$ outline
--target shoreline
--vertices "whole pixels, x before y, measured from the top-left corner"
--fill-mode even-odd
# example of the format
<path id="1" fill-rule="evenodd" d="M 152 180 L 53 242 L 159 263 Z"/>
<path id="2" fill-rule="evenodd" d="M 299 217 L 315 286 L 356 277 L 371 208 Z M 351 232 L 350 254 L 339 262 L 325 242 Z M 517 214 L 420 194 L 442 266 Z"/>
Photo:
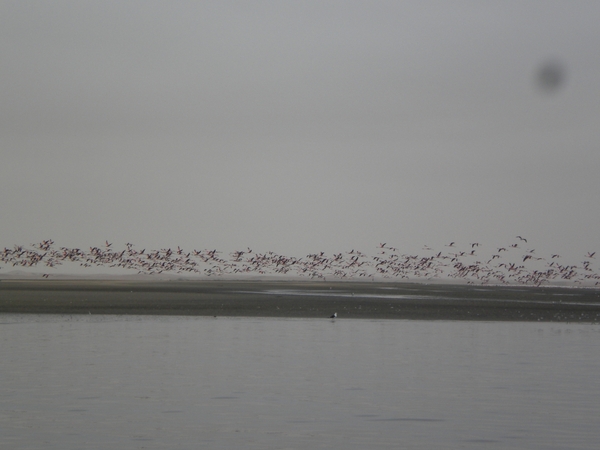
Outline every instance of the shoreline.
<path id="1" fill-rule="evenodd" d="M 481 320 L 486 321 L 534 321 L 600 323 L 600 289 L 567 289 L 563 287 L 495 286 L 380 282 L 314 281 L 255 281 L 233 280 L 174 281 L 106 280 L 31 280 L 5 279 L 0 282 L 0 313 L 55 314 L 181 315 L 212 316 L 327 318 L 336 311 L 339 319 Z"/>

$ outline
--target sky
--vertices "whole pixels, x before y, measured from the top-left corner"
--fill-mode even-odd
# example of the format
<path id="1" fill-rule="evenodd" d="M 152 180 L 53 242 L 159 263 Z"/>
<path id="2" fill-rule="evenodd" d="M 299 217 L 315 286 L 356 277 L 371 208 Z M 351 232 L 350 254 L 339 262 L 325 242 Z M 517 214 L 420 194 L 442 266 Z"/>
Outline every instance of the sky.
<path id="1" fill-rule="evenodd" d="M 374 250 L 382 241 L 410 254 L 427 246 L 440 249 L 450 242 L 506 246 L 522 235 L 541 253 L 557 252 L 575 259 L 600 248 L 600 176 L 600 113 L 599 2 L 507 1 L 375 1 L 172 1 L 19 1 L 0 1 L 0 248 L 52 239 L 59 245 L 87 248 L 109 241 L 116 246 L 214 248 L 229 251 L 248 248 L 299 256 L 320 251 Z"/>

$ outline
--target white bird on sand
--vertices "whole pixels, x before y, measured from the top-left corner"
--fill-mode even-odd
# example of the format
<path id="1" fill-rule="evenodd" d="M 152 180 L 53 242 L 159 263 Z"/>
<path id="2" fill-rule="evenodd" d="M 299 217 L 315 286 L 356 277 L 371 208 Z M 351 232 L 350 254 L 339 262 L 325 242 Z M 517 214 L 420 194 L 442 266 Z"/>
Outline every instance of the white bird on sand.
<path id="1" fill-rule="evenodd" d="M 332 318 L 332 319 L 337 318 L 337 312 L 334 313 L 334 314 L 329 317 Z"/>

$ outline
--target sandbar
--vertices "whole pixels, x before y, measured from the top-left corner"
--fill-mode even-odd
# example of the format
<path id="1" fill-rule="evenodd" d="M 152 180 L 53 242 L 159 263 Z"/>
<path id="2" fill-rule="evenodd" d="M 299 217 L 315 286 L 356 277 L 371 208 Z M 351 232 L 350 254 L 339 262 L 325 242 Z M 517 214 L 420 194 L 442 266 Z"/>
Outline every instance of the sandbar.
<path id="1" fill-rule="evenodd" d="M 337 312 L 337 320 L 354 319 L 474 320 L 504 321 L 600 322 L 600 289 L 549 287 L 452 285 L 436 284 L 380 282 L 279 281 L 213 280 L 191 281 L 91 280 L 6 280 L 0 280 L 0 313 L 64 314 L 175 315 L 310 318 L 327 318 Z"/>

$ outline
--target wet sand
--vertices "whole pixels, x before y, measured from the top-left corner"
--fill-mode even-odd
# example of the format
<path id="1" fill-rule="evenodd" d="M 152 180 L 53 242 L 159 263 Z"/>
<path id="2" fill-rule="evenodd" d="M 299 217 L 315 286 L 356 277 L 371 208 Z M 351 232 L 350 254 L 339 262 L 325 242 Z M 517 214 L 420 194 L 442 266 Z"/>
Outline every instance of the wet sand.
<path id="1" fill-rule="evenodd" d="M 193 281 L 51 280 L 0 280 L 0 313 L 105 314 L 228 316 L 327 318 L 336 311 L 339 319 L 370 319 L 465 320 L 512 321 L 600 322 L 600 290 L 547 287 L 497 287 L 431 284 L 360 282 L 254 281 L 224 280 Z"/>

